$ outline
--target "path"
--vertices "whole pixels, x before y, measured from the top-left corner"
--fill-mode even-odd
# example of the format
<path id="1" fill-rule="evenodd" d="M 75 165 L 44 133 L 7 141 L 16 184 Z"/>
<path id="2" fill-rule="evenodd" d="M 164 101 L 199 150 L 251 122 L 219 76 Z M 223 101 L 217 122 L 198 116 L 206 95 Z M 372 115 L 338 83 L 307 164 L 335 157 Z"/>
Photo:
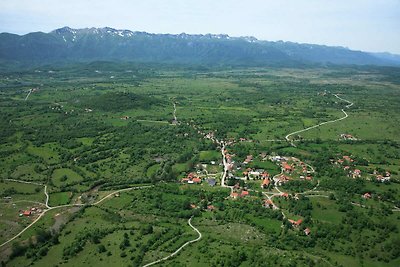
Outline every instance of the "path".
<path id="1" fill-rule="evenodd" d="M 44 188 L 44 193 L 46 197 L 46 199 L 45 204 L 47 208 L 51 208 L 48 204 L 49 200 L 49 196 L 47 192 L 47 185 L 45 185 Z"/>
<path id="2" fill-rule="evenodd" d="M 29 91 L 25 99 L 25 101 L 28 99 L 33 90 L 34 89 L 29 89 Z"/>
<path id="3" fill-rule="evenodd" d="M 174 121 L 177 123 L 178 122 L 176 114 L 176 104 L 174 101 L 173 105 L 174 109 L 173 113 Z"/>
<path id="4" fill-rule="evenodd" d="M 349 116 L 348 115 L 343 108 L 341 110 L 344 114 L 344 116 L 338 119 L 333 120 L 324 122 L 321 123 L 307 128 L 290 133 L 289 134 L 285 136 L 286 141 L 290 142 L 292 146 L 296 146 L 295 145 L 289 138 L 290 136 L 303 132 L 319 127 L 323 125 L 340 121 L 345 119 Z M 354 103 L 351 102 L 338 96 L 337 94 L 333 94 L 335 97 L 339 99 L 348 103 L 350 103 L 345 107 L 347 108 L 351 107 Z"/>
<path id="5" fill-rule="evenodd" d="M 174 252 L 171 254 L 161 259 L 154 261 L 143 266 L 144 267 L 146 267 L 151 266 L 166 260 L 173 257 L 179 253 L 183 248 L 192 243 L 199 241 L 202 237 L 202 235 L 200 231 L 195 227 L 191 224 L 191 219 L 192 221 L 193 215 L 188 221 L 189 226 L 195 231 L 197 232 L 198 236 L 197 238 L 189 241 L 185 243 Z"/>

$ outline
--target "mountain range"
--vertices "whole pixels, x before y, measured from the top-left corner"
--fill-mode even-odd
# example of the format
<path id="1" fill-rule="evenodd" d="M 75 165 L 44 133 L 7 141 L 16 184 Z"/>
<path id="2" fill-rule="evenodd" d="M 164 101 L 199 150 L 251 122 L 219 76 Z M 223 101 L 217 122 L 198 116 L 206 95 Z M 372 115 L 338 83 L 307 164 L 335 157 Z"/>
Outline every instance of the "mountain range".
<path id="1" fill-rule="evenodd" d="M 284 65 L 335 64 L 400 66 L 400 56 L 387 53 L 371 53 L 351 50 L 347 48 L 312 44 L 303 44 L 279 41 L 275 42 L 259 40 L 254 37 L 233 37 L 223 34 L 156 34 L 125 30 L 117 30 L 109 27 L 99 28 L 72 29 L 68 27 L 64 27 L 47 33 L 35 32 L 24 35 L 5 33 L 0 33 L 0 62 L 6 63 L 10 62 L 26 64 L 47 64 L 65 62 L 90 62 L 99 60 L 189 64 L 222 65 Z"/>

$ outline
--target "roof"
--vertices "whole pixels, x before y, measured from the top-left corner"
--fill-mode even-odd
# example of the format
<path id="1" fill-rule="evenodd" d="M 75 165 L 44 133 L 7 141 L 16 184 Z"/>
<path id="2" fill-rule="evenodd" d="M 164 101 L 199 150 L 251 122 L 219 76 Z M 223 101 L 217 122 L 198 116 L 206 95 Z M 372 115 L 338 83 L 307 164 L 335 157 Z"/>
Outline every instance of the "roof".
<path id="1" fill-rule="evenodd" d="M 201 183 L 201 178 L 194 178 L 191 180 L 195 183 Z"/>
<path id="2" fill-rule="evenodd" d="M 292 166 L 290 166 L 287 162 L 283 162 L 282 165 L 282 167 L 286 170 L 292 170 Z"/>
<path id="3" fill-rule="evenodd" d="M 31 215 L 31 211 L 29 210 L 25 210 L 23 213 L 23 215 L 27 216 Z"/>
<path id="4" fill-rule="evenodd" d="M 265 178 L 262 183 L 262 186 L 265 186 L 263 185 L 268 186 L 270 184 L 270 180 L 266 178 Z"/>
<path id="5" fill-rule="evenodd" d="M 215 186 L 216 183 L 216 179 L 212 178 L 209 178 L 207 181 L 210 186 Z"/>
<path id="6" fill-rule="evenodd" d="M 211 205 L 209 205 L 208 204 L 207 209 L 211 211 L 214 210 L 215 210 L 215 206 Z"/>
<path id="7" fill-rule="evenodd" d="M 368 193 L 363 194 L 363 197 L 366 198 L 371 198 L 371 194 L 367 192 Z"/>
<path id="8" fill-rule="evenodd" d="M 312 232 L 311 231 L 309 228 L 305 228 L 307 229 L 304 229 L 304 233 L 307 235 L 308 235 Z"/>
<path id="9" fill-rule="evenodd" d="M 300 225 L 303 221 L 302 219 L 297 220 L 297 221 L 291 219 L 287 220 L 293 225 L 297 225 L 296 226 Z"/>
<path id="10" fill-rule="evenodd" d="M 273 204 L 272 200 L 268 199 L 267 199 L 263 202 L 267 205 L 273 205 Z"/>
<path id="11" fill-rule="evenodd" d="M 240 195 L 239 194 L 235 192 L 232 192 L 231 195 L 231 197 L 236 198 Z"/>
<path id="12" fill-rule="evenodd" d="M 241 196 L 245 196 L 249 195 L 249 192 L 247 191 L 242 191 L 241 194 Z"/>

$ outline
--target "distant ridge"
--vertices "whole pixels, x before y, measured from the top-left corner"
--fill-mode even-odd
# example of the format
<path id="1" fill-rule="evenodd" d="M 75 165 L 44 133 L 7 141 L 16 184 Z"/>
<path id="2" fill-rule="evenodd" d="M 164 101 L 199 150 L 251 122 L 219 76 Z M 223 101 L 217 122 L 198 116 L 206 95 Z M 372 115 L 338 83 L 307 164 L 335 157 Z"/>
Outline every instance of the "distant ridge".
<path id="1" fill-rule="evenodd" d="M 26 64 L 47 64 L 57 62 L 88 62 L 100 60 L 113 61 L 125 61 L 191 64 L 238 65 L 289 65 L 322 64 L 378 65 L 395 66 L 400 66 L 400 56 L 383 53 L 370 53 L 359 51 L 355 51 L 342 47 L 334 47 L 322 45 L 293 43 L 280 41 L 276 42 L 258 40 L 254 37 L 231 37 L 225 34 L 155 34 L 126 30 L 119 30 L 107 27 L 97 28 L 73 29 L 69 27 L 64 27 L 47 33 L 35 32 L 24 35 L 5 33 L 0 33 L 0 62 L 18 62 Z"/>

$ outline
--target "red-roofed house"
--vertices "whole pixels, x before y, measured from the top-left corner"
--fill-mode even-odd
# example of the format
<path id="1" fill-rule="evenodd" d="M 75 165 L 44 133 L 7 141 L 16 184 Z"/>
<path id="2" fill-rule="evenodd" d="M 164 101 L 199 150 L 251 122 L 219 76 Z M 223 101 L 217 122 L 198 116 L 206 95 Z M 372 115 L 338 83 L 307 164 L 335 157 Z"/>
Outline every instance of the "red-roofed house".
<path id="1" fill-rule="evenodd" d="M 292 166 L 287 163 L 288 162 L 283 162 L 282 165 L 283 170 L 287 172 L 291 172 L 292 170 Z"/>
<path id="2" fill-rule="evenodd" d="M 285 192 L 283 192 L 279 195 L 282 197 L 288 198 L 289 196 L 289 194 Z"/>
<path id="3" fill-rule="evenodd" d="M 211 205 L 208 205 L 207 208 L 208 211 L 214 211 L 215 210 L 215 206 Z"/>
<path id="4" fill-rule="evenodd" d="M 304 220 L 300 219 L 296 221 L 290 219 L 288 220 L 293 226 L 297 226 L 296 227 L 300 225 L 303 221 Z"/>
<path id="5" fill-rule="evenodd" d="M 196 178 L 198 177 L 192 179 L 193 183 L 197 183 L 195 184 L 201 183 L 202 179 L 201 181 L 201 178 Z"/>
<path id="6" fill-rule="evenodd" d="M 280 185 L 281 184 L 288 182 L 290 179 L 291 178 L 287 176 L 282 174 L 283 175 L 281 175 L 278 177 Z"/>
<path id="7" fill-rule="evenodd" d="M 25 210 L 23 213 L 24 216 L 30 216 L 31 215 L 31 211 L 29 210 Z"/>
<path id="8" fill-rule="evenodd" d="M 265 189 L 266 188 L 269 186 L 270 182 L 270 180 L 266 178 L 265 178 L 262 183 L 261 186 L 261 188 Z"/>
<path id="9" fill-rule="evenodd" d="M 267 172 L 264 172 L 261 174 L 262 178 L 269 178 L 270 176 L 271 175 Z"/>
<path id="10" fill-rule="evenodd" d="M 239 194 L 236 192 L 232 192 L 230 196 L 235 199 L 238 198 Z"/>
<path id="11" fill-rule="evenodd" d="M 351 162 L 354 160 L 349 157 L 351 156 L 343 156 L 343 158 L 345 161 L 349 161 Z"/>
<path id="12" fill-rule="evenodd" d="M 274 206 L 273 202 L 269 199 L 268 199 L 264 201 L 264 205 L 263 206 L 267 208 L 271 208 L 269 207 Z"/>
<path id="13" fill-rule="evenodd" d="M 371 194 L 367 192 L 368 193 L 366 193 L 361 196 L 365 199 L 369 199 L 373 196 Z"/>

